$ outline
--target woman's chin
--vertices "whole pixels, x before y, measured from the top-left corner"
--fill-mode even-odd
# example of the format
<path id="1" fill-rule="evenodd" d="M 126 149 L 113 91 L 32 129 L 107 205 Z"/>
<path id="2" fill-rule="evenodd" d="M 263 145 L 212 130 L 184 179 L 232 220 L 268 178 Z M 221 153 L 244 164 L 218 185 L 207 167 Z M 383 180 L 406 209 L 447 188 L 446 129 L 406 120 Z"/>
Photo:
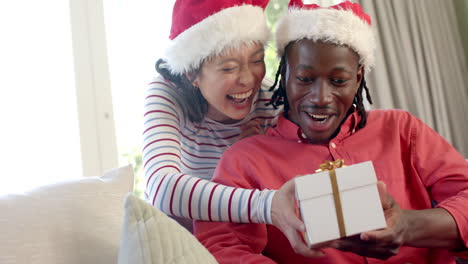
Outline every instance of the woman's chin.
<path id="1" fill-rule="evenodd" d="M 237 113 L 234 115 L 230 115 L 229 118 L 229 123 L 235 123 L 240 121 L 247 117 L 247 116 L 249 112 L 248 110 L 245 114 L 243 113 L 241 114 Z"/>
<path id="2" fill-rule="evenodd" d="M 237 121 L 244 119 L 250 113 L 252 106 L 250 102 L 249 103 L 244 105 L 241 107 L 239 107 L 235 105 L 230 105 L 230 106 L 227 113 L 225 113 L 227 117 L 228 117 L 233 120 L 239 120 Z"/>

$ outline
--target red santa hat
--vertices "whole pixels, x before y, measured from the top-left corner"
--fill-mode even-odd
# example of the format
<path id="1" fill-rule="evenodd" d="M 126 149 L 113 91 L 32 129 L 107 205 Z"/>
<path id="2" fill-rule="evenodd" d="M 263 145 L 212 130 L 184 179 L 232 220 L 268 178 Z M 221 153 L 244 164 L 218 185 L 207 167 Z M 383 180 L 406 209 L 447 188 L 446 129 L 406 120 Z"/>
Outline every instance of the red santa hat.
<path id="1" fill-rule="evenodd" d="M 364 12 L 359 4 L 347 1 L 336 5 L 325 8 L 319 6 L 315 4 L 306 5 L 300 0 L 291 0 L 289 4 L 289 9 L 287 14 L 279 21 L 276 34 L 276 41 L 278 56 L 282 56 L 285 48 L 290 42 L 301 39 L 310 39 L 315 41 L 319 40 L 340 45 L 346 45 L 355 51 L 360 57 L 360 62 L 368 73 L 374 64 L 375 58 L 374 52 L 376 45 L 375 37 L 371 27 L 371 20 L 369 15 Z"/>
<path id="2" fill-rule="evenodd" d="M 165 59 L 170 69 L 173 74 L 181 74 L 198 68 L 204 60 L 209 57 L 218 55 L 227 48 L 235 48 L 246 43 L 259 43 L 266 44 L 270 36 L 270 31 L 267 26 L 264 10 L 268 3 L 268 0 L 176 0 L 173 11 L 172 26 L 170 36 L 170 44 L 165 53 Z"/>

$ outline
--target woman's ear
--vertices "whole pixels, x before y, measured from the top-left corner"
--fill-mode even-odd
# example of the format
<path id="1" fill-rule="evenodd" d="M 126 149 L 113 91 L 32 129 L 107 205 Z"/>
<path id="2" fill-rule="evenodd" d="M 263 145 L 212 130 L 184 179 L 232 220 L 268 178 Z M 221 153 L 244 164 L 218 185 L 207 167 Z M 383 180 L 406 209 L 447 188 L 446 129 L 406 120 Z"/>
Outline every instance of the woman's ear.
<path id="1" fill-rule="evenodd" d="M 199 87 L 199 80 L 198 75 L 194 74 L 196 73 L 191 72 L 189 73 L 184 73 L 184 74 L 186 77 L 191 83 L 194 87 Z"/>

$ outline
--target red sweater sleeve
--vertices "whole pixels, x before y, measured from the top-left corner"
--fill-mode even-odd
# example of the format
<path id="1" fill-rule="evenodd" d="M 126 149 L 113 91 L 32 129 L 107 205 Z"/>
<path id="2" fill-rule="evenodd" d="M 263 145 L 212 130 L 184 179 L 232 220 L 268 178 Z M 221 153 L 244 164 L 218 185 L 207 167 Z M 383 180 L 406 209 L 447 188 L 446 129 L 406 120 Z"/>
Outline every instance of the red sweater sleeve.
<path id="1" fill-rule="evenodd" d="M 468 163 L 460 153 L 437 133 L 419 120 L 415 118 L 412 128 L 411 137 L 411 142 L 413 165 L 421 178 L 435 203 L 437 207 L 443 208 L 449 212 L 453 217 L 457 225 L 458 231 L 465 246 L 468 250 Z M 463 257 L 468 256 L 464 252 Z"/>

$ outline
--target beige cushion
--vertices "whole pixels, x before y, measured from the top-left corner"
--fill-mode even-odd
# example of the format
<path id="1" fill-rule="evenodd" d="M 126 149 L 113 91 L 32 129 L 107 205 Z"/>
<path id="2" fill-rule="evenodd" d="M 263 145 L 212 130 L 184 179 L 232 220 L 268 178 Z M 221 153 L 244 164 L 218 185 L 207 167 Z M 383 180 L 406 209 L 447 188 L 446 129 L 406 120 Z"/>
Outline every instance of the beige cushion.
<path id="1" fill-rule="evenodd" d="M 13 263 L 28 263 L 43 264 L 64 263 L 68 264 L 97 263 L 117 263 L 123 212 L 122 207 L 125 195 L 133 189 L 133 172 L 130 165 L 107 173 L 101 177 L 89 177 L 72 180 L 42 187 L 25 194 L 0 196 L 0 263 L 4 264 Z"/>
<path id="2" fill-rule="evenodd" d="M 194 236 L 183 227 L 160 211 L 144 201 L 129 193 L 125 201 L 125 214 L 121 237 L 122 239 L 119 256 L 118 264 L 183 264 L 181 263 L 202 264 L 217 263 L 213 256 L 198 241 Z"/>

